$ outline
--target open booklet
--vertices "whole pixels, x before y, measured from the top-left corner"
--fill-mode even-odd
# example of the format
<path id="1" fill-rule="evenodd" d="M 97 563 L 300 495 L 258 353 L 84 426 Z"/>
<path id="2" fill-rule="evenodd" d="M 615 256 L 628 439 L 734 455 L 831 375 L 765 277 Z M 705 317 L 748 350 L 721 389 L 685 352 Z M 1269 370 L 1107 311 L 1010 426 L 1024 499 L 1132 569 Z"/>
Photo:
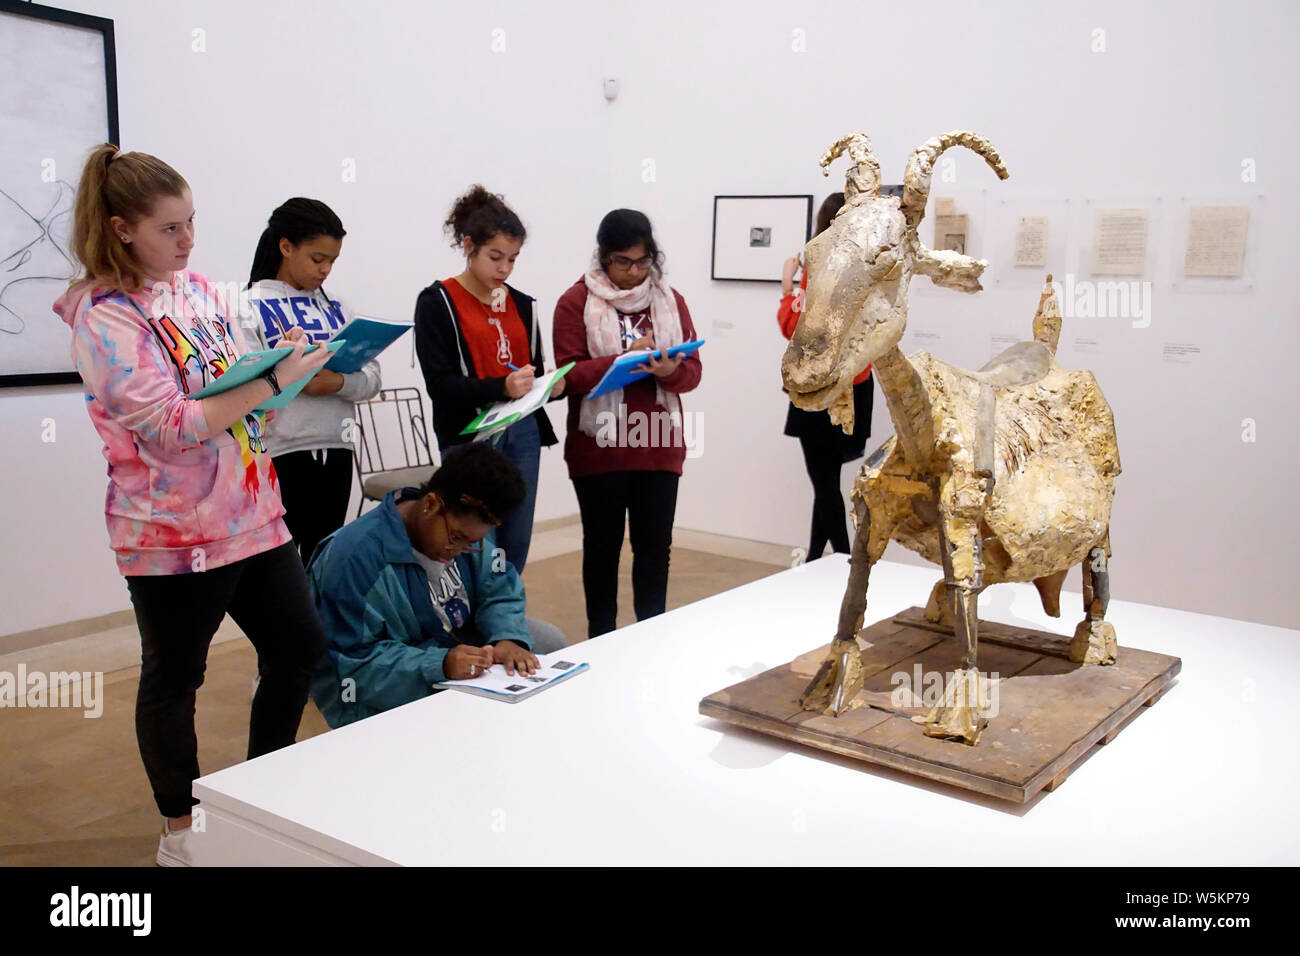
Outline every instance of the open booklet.
<path id="1" fill-rule="evenodd" d="M 540 666 L 534 674 L 530 675 L 518 672 L 514 675 L 509 675 L 502 664 L 493 664 L 484 675 L 472 679 L 438 682 L 433 687 L 455 689 L 482 696 L 514 703 L 531 696 L 557 683 L 588 669 L 588 663 L 575 661 L 569 649 L 563 649 L 546 655 L 538 655 Z"/>
<path id="2" fill-rule="evenodd" d="M 554 384 L 572 369 L 575 363 L 571 362 L 536 379 L 531 390 L 519 398 L 494 404 L 479 415 L 461 431 L 462 435 L 474 434 L 476 440 L 482 439 L 506 428 L 535 411 L 548 401 Z"/>

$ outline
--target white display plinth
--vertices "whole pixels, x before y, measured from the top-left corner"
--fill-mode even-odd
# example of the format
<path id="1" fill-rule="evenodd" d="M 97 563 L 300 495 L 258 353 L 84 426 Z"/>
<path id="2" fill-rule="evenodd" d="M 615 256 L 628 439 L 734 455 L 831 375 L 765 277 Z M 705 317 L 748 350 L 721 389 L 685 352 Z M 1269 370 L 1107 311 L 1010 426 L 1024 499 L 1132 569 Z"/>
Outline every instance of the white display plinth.
<path id="1" fill-rule="evenodd" d="M 1300 661 L 1300 632 L 1112 600 L 1108 615 L 1124 645 L 1182 657 L 1183 672 L 1157 706 L 1144 710 L 1109 746 L 1094 749 L 1059 790 L 1016 806 L 734 728 L 698 714 L 700 698 L 830 641 L 847 575 L 846 557 L 835 554 L 572 647 L 573 659 L 589 661 L 592 670 L 516 706 L 448 691 L 199 779 L 193 790 L 204 808 L 206 831 L 195 835 L 198 864 L 347 864 L 370 865 L 639 864 L 951 865 L 955 864 L 1228 865 L 1300 863 L 1300 835 L 1292 815 L 1300 777 L 1300 743 L 1293 731 L 1294 674 Z M 1062 594 L 1062 618 L 1046 618 L 1031 585 L 999 585 L 984 593 L 981 617 L 1069 634 L 1082 616 L 1079 594 Z M 883 562 L 873 569 L 867 624 L 924 602 L 940 571 Z M 1112 568 L 1113 592 L 1123 594 L 1123 568 Z"/>

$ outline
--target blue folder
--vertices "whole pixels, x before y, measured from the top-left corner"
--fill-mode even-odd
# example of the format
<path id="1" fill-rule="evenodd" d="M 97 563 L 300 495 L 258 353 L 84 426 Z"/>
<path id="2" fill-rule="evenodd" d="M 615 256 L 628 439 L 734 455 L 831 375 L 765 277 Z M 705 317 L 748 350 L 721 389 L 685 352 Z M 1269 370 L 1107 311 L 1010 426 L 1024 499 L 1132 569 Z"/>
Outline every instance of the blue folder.
<path id="1" fill-rule="evenodd" d="M 653 354 L 656 359 L 664 358 L 664 350 L 658 350 L 652 353 L 648 351 L 634 351 L 625 353 L 616 358 L 600 381 L 584 398 L 591 399 L 623 387 L 653 373 L 639 368 Z M 689 356 L 699 349 L 707 340 L 699 339 L 666 349 L 668 357 Z"/>
<path id="2" fill-rule="evenodd" d="M 329 370 L 344 374 L 356 372 L 414 326 L 409 323 L 396 323 L 357 316 L 335 335 L 334 340 L 346 341 L 346 347 L 338 351 L 325 366 Z"/>

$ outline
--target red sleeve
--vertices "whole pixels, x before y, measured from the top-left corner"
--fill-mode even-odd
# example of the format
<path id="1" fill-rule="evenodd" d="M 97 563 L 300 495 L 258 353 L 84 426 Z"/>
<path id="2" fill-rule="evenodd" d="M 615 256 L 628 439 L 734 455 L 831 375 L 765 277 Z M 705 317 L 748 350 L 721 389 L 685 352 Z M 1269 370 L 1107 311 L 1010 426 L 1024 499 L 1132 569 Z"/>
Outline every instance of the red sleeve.
<path id="1" fill-rule="evenodd" d="M 667 390 L 678 393 L 682 393 L 692 390 L 699 385 L 702 369 L 699 349 L 683 360 L 672 374 L 660 379 L 659 383 Z M 684 342 L 697 338 L 695 327 L 684 299 L 677 291 L 673 290 L 679 313 Z"/>
<path id="2" fill-rule="evenodd" d="M 783 335 L 786 339 L 791 339 L 802 312 L 797 306 L 802 297 L 792 293 L 782 297 L 778 310 L 777 319 Z M 801 277 L 799 286 L 801 290 L 806 289 L 807 275 L 805 271 Z"/>
<path id="3" fill-rule="evenodd" d="M 571 361 L 577 363 L 565 376 L 565 395 L 585 395 L 600 381 L 617 356 L 593 358 L 588 353 L 587 338 L 583 314 L 587 291 L 584 285 L 576 284 L 561 296 L 556 305 L 553 322 L 553 349 L 557 368 Z"/>

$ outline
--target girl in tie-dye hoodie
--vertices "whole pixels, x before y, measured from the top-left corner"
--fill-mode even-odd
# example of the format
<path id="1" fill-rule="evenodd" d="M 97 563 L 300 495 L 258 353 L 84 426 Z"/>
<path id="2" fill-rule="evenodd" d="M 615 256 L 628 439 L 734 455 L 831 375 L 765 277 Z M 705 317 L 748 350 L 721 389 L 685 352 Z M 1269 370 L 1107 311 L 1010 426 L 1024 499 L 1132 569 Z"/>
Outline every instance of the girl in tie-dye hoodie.
<path id="1" fill-rule="evenodd" d="M 78 189 L 72 245 L 86 273 L 55 303 L 55 310 L 72 329 L 72 353 L 84 384 L 88 413 L 104 444 L 109 479 L 106 512 L 110 543 L 128 588 L 142 638 L 142 666 L 136 712 L 137 739 L 157 804 L 166 819 L 157 862 L 172 865 L 188 862 L 192 780 L 199 775 L 193 711 L 212 635 L 228 612 L 258 650 L 259 678 L 250 721 L 249 758 L 293 743 L 314 669 L 323 660 L 325 637 L 309 594 L 304 572 L 284 522 L 274 468 L 263 444 L 266 414 L 255 410 L 285 385 L 315 373 L 330 356 L 325 348 L 306 355 L 303 340 L 264 377 L 202 400 L 191 396 L 221 375 L 246 350 L 240 325 L 213 284 L 186 268 L 194 242 L 193 207 L 188 185 L 169 165 L 144 153 L 122 153 L 108 143 L 92 151 Z"/>

